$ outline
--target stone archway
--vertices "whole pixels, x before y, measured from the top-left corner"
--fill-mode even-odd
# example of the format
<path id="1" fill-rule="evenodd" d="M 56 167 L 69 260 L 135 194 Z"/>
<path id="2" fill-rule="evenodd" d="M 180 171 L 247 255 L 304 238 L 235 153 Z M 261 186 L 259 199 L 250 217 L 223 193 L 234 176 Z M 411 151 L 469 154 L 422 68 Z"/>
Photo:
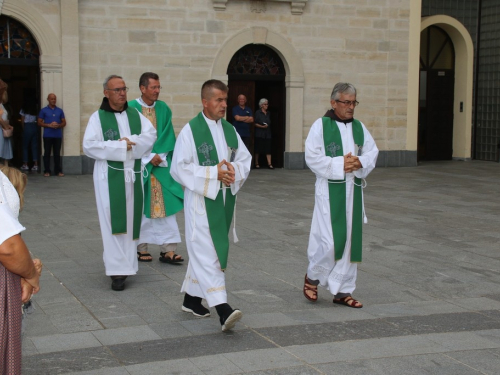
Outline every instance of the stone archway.
<path id="1" fill-rule="evenodd" d="M 227 68 L 229 63 L 234 54 L 242 47 L 249 44 L 262 44 L 271 48 L 279 55 L 283 62 L 286 72 L 286 132 L 284 166 L 287 169 L 302 169 L 305 167 L 303 147 L 303 117 L 304 77 L 304 71 L 300 57 L 290 43 L 281 36 L 263 27 L 255 27 L 244 30 L 228 39 L 220 48 L 215 58 L 212 68 L 211 77 L 228 83 Z"/>
<path id="2" fill-rule="evenodd" d="M 61 30 L 59 35 L 53 30 L 45 17 L 39 13 L 35 7 L 31 6 L 24 0 L 2 0 L 0 4 L 0 14 L 6 15 L 20 22 L 28 28 L 38 44 L 40 51 L 41 96 L 42 100 L 41 105 L 46 105 L 46 98 L 49 93 L 55 93 L 58 98 L 57 106 L 63 107 L 67 122 L 78 126 L 67 127 L 64 131 L 64 135 L 62 155 L 65 173 L 82 174 L 82 159 L 80 153 L 81 144 L 80 139 L 81 135 L 80 124 L 80 83 L 78 0 L 69 0 L 61 1 L 59 5 L 59 14 Z"/>
<path id="3" fill-rule="evenodd" d="M 443 15 L 439 15 L 422 18 L 420 32 L 432 25 L 438 26 L 448 34 L 452 40 L 455 51 L 455 73 L 454 102 L 453 107 L 454 111 L 453 132 L 453 159 L 466 160 L 471 158 L 472 109 L 473 75 L 473 44 L 470 35 L 464 26 L 457 20 L 451 17 Z"/>

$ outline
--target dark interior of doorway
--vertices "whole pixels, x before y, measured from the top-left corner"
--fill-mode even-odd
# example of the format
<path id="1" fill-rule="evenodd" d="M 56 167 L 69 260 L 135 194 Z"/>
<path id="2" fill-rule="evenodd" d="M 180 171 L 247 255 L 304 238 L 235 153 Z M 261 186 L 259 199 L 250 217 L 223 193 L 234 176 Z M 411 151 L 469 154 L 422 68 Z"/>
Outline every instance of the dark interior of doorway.
<path id="1" fill-rule="evenodd" d="M 229 88 L 227 116 L 225 117 L 229 122 L 233 123 L 232 108 L 238 104 L 237 99 L 238 95 L 243 94 L 247 97 L 247 106 L 251 108 L 254 112 L 259 109 L 258 104 L 260 99 L 265 98 L 269 100 L 269 106 L 268 110 L 271 116 L 272 148 L 272 163 L 275 168 L 283 168 L 284 164 L 285 139 L 286 99 L 286 94 L 284 78 L 277 79 L 274 77 L 264 76 L 238 77 L 233 77 L 229 76 L 229 80 L 228 84 Z M 265 155 L 259 155 L 259 166 L 267 166 L 267 161 Z M 254 127 L 252 126 L 251 148 L 250 152 L 254 155 Z M 255 160 L 252 165 L 256 165 Z"/>
<path id="2" fill-rule="evenodd" d="M 23 134 L 20 112 L 28 97 L 34 98 L 36 104 L 40 103 L 40 91 L 39 70 L 38 61 L 36 61 L 36 65 L 32 64 L 23 64 L 19 63 L 5 65 L 0 62 L 0 78 L 8 84 L 8 91 L 9 101 L 5 106 L 9 114 L 9 118 L 10 124 L 14 126 L 14 134 L 12 138 L 13 158 L 10 162 L 10 165 L 18 168 L 22 165 L 23 159 L 23 144 L 22 140 Z M 41 129 L 38 129 L 38 151 L 36 156 L 40 166 L 42 165 L 40 156 L 41 154 Z M 30 149 L 29 154 L 29 166 L 31 169 L 33 157 Z M 40 173 L 40 167 L 38 172 Z"/>

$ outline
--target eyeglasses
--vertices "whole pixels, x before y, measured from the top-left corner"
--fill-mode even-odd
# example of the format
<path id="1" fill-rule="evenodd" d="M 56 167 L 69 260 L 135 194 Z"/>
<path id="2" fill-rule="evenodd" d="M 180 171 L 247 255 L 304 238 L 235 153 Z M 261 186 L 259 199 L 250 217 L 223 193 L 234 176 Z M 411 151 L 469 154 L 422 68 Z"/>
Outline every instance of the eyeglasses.
<path id="1" fill-rule="evenodd" d="M 359 105 L 360 103 L 357 101 L 346 101 L 334 100 L 337 102 L 344 104 L 346 106 L 350 107 L 352 105 L 355 107 Z"/>
<path id="2" fill-rule="evenodd" d="M 129 88 L 127 87 L 121 87 L 123 88 L 107 89 L 105 90 L 110 91 L 111 91 L 117 94 L 124 92 L 122 93 L 128 92 Z"/>
<path id="3" fill-rule="evenodd" d="M 147 87 L 153 90 L 157 90 L 155 89 L 161 90 L 162 88 L 162 86 L 151 86 Z"/>

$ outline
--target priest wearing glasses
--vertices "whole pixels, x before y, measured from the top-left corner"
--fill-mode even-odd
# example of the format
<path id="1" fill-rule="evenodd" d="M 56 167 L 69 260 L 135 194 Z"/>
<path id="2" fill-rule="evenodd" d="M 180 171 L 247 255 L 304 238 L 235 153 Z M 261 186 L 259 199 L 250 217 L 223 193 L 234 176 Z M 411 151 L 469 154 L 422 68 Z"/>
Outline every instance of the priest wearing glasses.
<path id="1" fill-rule="evenodd" d="M 134 108 L 127 106 L 127 88 L 121 76 L 111 75 L 103 82 L 104 96 L 100 109 L 91 115 L 83 138 L 83 151 L 89 157 L 95 159 L 93 175 L 97 207 L 104 249 L 103 257 L 106 275 L 111 277 L 113 291 L 124 291 L 127 276 L 137 274 L 138 262 L 136 252 L 140 231 L 143 208 L 143 167 L 140 159 L 150 153 L 156 140 L 156 131 L 151 122 Z"/>
<path id="2" fill-rule="evenodd" d="M 372 137 L 362 122 L 353 118 L 355 108 L 359 103 L 356 99 L 356 89 L 352 84 L 340 82 L 334 86 L 330 100 L 332 109 L 313 123 L 305 143 L 305 157 L 307 165 L 316 176 L 315 193 L 315 203 L 307 252 L 309 263 L 304 281 L 303 294 L 309 301 L 316 302 L 318 298 L 318 285 L 325 287 L 333 296 L 333 303 L 361 309 L 362 303 L 351 296 L 356 287 L 357 265 L 362 261 L 362 225 L 367 222 L 363 202 L 363 187 L 367 185 L 364 180 L 374 168 L 379 151 Z"/>

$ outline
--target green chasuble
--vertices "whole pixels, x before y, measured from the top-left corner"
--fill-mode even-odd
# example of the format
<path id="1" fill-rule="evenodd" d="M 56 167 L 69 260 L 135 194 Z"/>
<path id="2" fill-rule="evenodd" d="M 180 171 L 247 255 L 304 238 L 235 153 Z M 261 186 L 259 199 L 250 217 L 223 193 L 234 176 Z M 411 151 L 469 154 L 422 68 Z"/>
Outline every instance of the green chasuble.
<path id="1" fill-rule="evenodd" d="M 112 161 L 108 161 L 108 184 L 110 203 L 110 208 L 112 232 L 115 235 L 127 233 L 127 214 L 126 210 L 127 206 L 126 200 L 124 162 Z M 142 181 L 140 177 L 141 169 L 141 159 L 136 159 L 134 165 L 134 173 L 137 175 L 134 183 L 134 203 L 133 226 L 133 239 L 139 239 L 143 205 L 143 196 Z M 100 109 L 98 112 L 102 130 L 105 141 L 114 140 L 118 140 L 121 138 L 117 121 L 114 113 Z M 141 133 L 141 121 L 138 112 L 132 108 L 127 108 L 126 112 L 128 119 L 130 130 L 132 135 L 137 135 Z"/>
<path id="2" fill-rule="evenodd" d="M 233 216 L 236 196 L 231 193 L 231 189 L 227 188 L 224 202 L 222 189 L 219 191 L 215 200 L 205 197 L 205 204 L 210 232 L 214 245 L 222 270 L 226 270 L 229 247 L 229 231 Z M 201 111 L 197 116 L 189 122 L 192 132 L 200 166 L 216 166 L 219 162 L 216 147 L 210 130 Z M 236 151 L 238 147 L 238 139 L 234 127 L 227 120 L 221 119 L 222 126 L 226 142 L 228 147 Z"/>
<path id="3" fill-rule="evenodd" d="M 331 221 L 334 245 L 335 260 L 339 260 L 343 257 L 347 236 L 346 199 L 346 181 L 344 176 L 344 180 L 329 180 L 329 190 Z M 362 258 L 362 236 L 363 210 L 361 180 L 355 176 L 354 183 L 354 194 L 352 223 L 351 244 L 351 262 L 361 262 Z M 341 135 L 336 121 L 328 117 L 323 117 L 323 132 L 325 151 L 325 155 L 332 157 L 344 155 Z M 354 142 L 359 150 L 364 144 L 364 135 L 361 123 L 353 118 L 352 127 Z"/>
<path id="4" fill-rule="evenodd" d="M 151 218 L 151 180 L 150 176 L 152 173 L 161 184 L 166 216 L 172 215 L 183 209 L 183 205 L 184 193 L 181 185 L 172 178 L 170 171 L 172 156 L 176 140 L 172 122 L 172 111 L 165 102 L 157 100 L 154 107 L 156 118 L 157 139 L 151 153 L 160 154 L 164 153 L 168 155 L 166 159 L 168 167 L 158 167 L 148 163 L 145 167 L 148 172 L 148 177 L 144 177 L 144 213 L 146 217 Z M 135 108 L 142 114 L 142 106 L 136 99 L 128 102 L 129 106 Z"/>

